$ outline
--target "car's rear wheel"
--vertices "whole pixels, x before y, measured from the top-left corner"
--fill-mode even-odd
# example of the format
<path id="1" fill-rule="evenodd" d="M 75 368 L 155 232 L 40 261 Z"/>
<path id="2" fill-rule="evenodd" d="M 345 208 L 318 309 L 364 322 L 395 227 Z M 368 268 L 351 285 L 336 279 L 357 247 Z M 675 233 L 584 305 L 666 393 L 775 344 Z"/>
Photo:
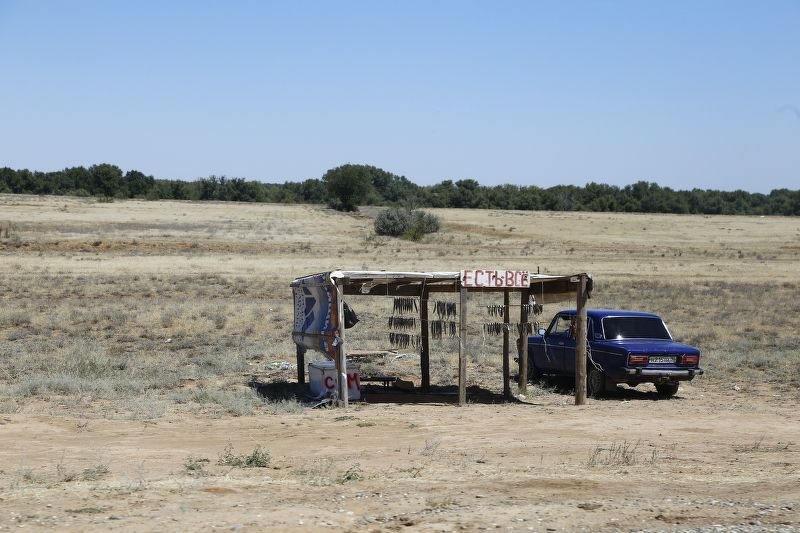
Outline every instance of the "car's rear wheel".
<path id="1" fill-rule="evenodd" d="M 665 383 L 660 383 L 655 385 L 658 395 L 663 398 L 669 398 L 675 395 L 679 388 L 679 382 L 667 382 Z"/>
<path id="2" fill-rule="evenodd" d="M 586 379 L 587 389 L 587 396 L 593 397 L 598 396 L 605 391 L 605 383 L 606 379 L 604 373 L 589 362 L 587 365 L 587 375 Z"/>

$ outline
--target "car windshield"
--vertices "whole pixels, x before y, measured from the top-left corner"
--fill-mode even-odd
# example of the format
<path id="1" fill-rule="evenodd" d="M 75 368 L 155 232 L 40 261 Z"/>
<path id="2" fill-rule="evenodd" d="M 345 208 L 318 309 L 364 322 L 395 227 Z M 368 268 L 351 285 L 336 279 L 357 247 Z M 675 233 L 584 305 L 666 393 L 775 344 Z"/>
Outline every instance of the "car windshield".
<path id="1" fill-rule="evenodd" d="M 610 340 L 621 339 L 661 339 L 670 340 L 671 338 L 661 319 L 650 317 L 607 317 L 603 319 L 605 338 Z"/>

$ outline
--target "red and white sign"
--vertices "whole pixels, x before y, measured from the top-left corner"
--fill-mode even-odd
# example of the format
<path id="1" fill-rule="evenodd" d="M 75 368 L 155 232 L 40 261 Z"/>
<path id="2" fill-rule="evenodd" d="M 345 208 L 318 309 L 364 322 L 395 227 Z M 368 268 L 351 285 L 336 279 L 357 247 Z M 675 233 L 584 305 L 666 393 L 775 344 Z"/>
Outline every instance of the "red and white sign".
<path id="1" fill-rule="evenodd" d="M 460 273 L 461 284 L 465 287 L 488 288 L 528 288 L 530 284 L 530 275 L 529 271 L 498 270 L 462 270 Z"/>
<path id="2" fill-rule="evenodd" d="M 329 395 L 336 391 L 337 387 L 337 374 L 334 362 L 330 361 L 325 361 L 321 362 L 308 363 L 309 385 L 312 396 L 320 398 Z M 361 387 L 360 380 L 360 371 L 358 365 L 348 365 L 347 374 L 348 396 L 350 400 L 359 400 Z"/>

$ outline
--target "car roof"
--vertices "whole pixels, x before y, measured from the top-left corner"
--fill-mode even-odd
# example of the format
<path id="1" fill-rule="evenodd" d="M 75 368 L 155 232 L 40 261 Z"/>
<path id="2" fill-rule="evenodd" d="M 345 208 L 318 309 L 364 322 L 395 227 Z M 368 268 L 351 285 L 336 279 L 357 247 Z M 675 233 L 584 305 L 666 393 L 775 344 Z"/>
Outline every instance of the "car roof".
<path id="1" fill-rule="evenodd" d="M 653 313 L 627 310 L 599 309 L 588 309 L 586 314 L 590 317 L 596 319 L 600 319 L 611 316 L 616 317 L 635 317 L 660 318 L 659 316 Z M 561 310 L 558 314 L 562 314 L 573 315 L 577 313 L 575 309 Z"/>

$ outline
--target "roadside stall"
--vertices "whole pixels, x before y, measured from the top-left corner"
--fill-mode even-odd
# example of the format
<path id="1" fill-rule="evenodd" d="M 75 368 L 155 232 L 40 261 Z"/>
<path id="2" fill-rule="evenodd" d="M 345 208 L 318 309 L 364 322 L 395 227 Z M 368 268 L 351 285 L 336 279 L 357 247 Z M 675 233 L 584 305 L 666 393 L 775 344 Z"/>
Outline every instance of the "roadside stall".
<path id="1" fill-rule="evenodd" d="M 395 340 L 399 343 L 409 343 L 420 351 L 421 390 L 426 393 L 430 388 L 430 339 L 446 330 L 458 338 L 458 405 L 466 404 L 467 322 L 468 292 L 486 292 L 503 294 L 503 305 L 496 305 L 498 318 L 502 317 L 503 351 L 503 393 L 506 398 L 512 398 L 510 387 L 510 340 L 512 330 L 517 334 L 519 375 L 518 382 L 519 392 L 524 393 L 527 386 L 527 337 L 531 331 L 529 318 L 541 305 L 574 299 L 578 311 L 577 338 L 586 340 L 586 301 L 592 290 L 592 277 L 585 273 L 570 275 L 547 275 L 518 270 L 473 270 L 454 272 L 334 271 L 324 272 L 298 278 L 291 282 L 294 301 L 294 324 L 292 336 L 297 348 L 298 382 L 305 383 L 305 352 L 310 349 L 322 352 L 332 363 L 334 378 L 327 381 L 339 404 L 348 406 L 348 347 L 346 329 L 356 318 L 345 302 L 346 295 L 380 296 L 393 299 L 395 310 L 414 315 L 413 320 L 398 315 L 398 327 L 416 329 L 419 334 L 401 333 Z M 576 405 L 585 403 L 586 342 L 580 342 L 576 354 Z M 510 295 L 518 292 L 520 301 L 518 322 L 511 322 Z M 437 293 L 457 293 L 458 303 L 444 305 L 433 299 Z M 349 380 L 352 388 L 352 374 Z"/>

